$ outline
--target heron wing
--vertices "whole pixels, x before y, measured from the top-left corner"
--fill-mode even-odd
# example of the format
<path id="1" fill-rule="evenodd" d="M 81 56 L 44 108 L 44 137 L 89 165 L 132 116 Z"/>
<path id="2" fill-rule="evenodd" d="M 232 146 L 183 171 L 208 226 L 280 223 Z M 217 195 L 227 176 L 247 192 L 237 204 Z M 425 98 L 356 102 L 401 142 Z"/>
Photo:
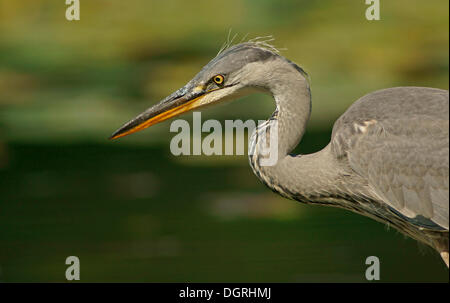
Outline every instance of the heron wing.
<path id="1" fill-rule="evenodd" d="M 344 157 L 349 166 L 358 174 L 367 180 L 369 187 L 373 194 L 413 224 L 432 229 L 449 229 L 449 136 L 448 99 L 448 91 L 417 88 L 400 88 L 376 92 L 360 99 L 338 120 L 333 131 L 333 144 L 338 156 Z"/>

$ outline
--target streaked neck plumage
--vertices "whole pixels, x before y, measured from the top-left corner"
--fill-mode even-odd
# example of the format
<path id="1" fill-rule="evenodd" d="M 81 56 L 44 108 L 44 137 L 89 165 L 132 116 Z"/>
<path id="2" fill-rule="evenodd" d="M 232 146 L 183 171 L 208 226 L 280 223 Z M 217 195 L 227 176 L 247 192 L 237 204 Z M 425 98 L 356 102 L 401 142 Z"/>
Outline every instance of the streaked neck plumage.
<path id="1" fill-rule="evenodd" d="M 336 175 L 330 165 L 333 161 L 330 156 L 329 148 L 327 147 L 320 152 L 308 155 L 289 155 L 300 142 L 304 134 L 311 112 L 311 97 L 309 84 L 302 69 L 286 59 L 279 57 L 271 62 L 265 63 L 263 70 L 264 77 L 258 82 L 258 86 L 273 96 L 276 103 L 276 109 L 271 118 L 257 128 L 254 132 L 249 143 L 249 161 L 254 172 L 268 187 L 284 196 L 302 201 L 309 202 L 324 195 L 327 190 L 326 185 L 333 183 L 332 180 Z M 278 149 L 277 160 L 274 165 L 264 166 L 261 161 L 262 157 L 257 151 L 262 150 L 270 141 L 271 131 L 274 135 L 273 129 L 277 127 L 277 145 Z"/>

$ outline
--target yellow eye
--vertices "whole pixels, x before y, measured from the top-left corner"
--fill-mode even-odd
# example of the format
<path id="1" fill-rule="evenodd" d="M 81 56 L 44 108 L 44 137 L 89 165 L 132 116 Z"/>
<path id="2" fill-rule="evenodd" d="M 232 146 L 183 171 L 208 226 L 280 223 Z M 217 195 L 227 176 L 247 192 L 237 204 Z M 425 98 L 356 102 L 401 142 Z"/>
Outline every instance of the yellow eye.
<path id="1" fill-rule="evenodd" d="M 214 76 L 213 80 L 216 84 L 220 85 L 223 84 L 224 80 L 224 77 L 221 75 L 217 75 L 215 76 Z"/>

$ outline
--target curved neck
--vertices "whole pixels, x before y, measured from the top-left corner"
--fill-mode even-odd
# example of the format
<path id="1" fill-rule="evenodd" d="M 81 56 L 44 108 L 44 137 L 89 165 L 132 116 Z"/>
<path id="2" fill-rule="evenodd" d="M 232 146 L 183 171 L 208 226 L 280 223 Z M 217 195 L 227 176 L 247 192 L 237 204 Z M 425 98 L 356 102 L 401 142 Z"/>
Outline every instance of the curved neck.
<path id="1" fill-rule="evenodd" d="M 311 113 L 311 96 L 308 82 L 298 71 L 294 71 L 291 75 L 285 75 L 286 81 L 281 85 L 276 84 L 270 90 L 275 100 L 277 108 L 276 116 L 273 121 L 276 121 L 278 130 L 278 153 L 279 159 L 283 158 L 293 151 L 293 150 L 300 142 L 305 132 Z M 293 76 L 297 73 L 297 77 Z"/>
<path id="2" fill-rule="evenodd" d="M 268 67 L 264 85 L 260 86 L 274 96 L 277 108 L 271 118 L 257 128 L 253 134 L 249 143 L 249 162 L 254 172 L 263 183 L 284 196 L 307 202 L 311 202 L 320 196 L 319 192 L 325 189 L 328 184 L 332 184 L 331 180 L 335 179 L 338 168 L 333 166 L 334 162 L 328 147 L 321 151 L 310 155 L 293 156 L 289 155 L 302 139 L 311 113 L 311 96 L 308 82 L 305 78 L 303 70 L 286 60 L 284 66 L 279 69 L 280 63 L 276 64 L 277 68 L 272 69 Z M 271 165 L 265 165 L 261 163 L 264 156 L 257 152 L 267 146 L 270 141 L 270 149 L 272 153 L 272 144 L 275 142 L 277 147 L 277 160 Z M 273 139 L 273 135 L 277 135 L 276 143 Z"/>
<path id="3" fill-rule="evenodd" d="M 275 61 L 272 68 L 270 63 L 266 64 L 264 74 L 265 76 L 257 86 L 262 89 L 267 93 L 272 95 L 276 103 L 276 109 L 271 118 L 259 126 L 254 132 L 249 143 L 250 151 L 250 161 L 257 161 L 261 159 L 261 150 L 268 147 L 273 148 L 275 143 L 277 149 L 276 154 L 277 160 L 282 160 L 298 145 L 305 131 L 311 112 L 311 96 L 308 82 L 302 69 L 290 62 L 280 58 L 284 62 L 281 64 Z M 255 163 L 255 166 L 260 166 L 260 163 Z"/>

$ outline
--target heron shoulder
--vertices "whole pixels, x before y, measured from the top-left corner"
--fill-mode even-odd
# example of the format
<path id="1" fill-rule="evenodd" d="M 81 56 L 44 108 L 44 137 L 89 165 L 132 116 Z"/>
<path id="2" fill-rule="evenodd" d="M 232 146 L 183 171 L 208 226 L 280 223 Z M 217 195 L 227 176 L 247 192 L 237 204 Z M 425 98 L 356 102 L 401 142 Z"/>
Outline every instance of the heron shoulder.
<path id="1" fill-rule="evenodd" d="M 411 220 L 412 224 L 426 226 L 424 219 L 448 230 L 449 152 L 449 144 L 448 91 L 428 88 L 411 88 L 395 88 L 374 92 L 359 99 L 338 119 L 334 126 L 331 145 L 335 156 L 339 159 L 340 163 L 347 166 L 365 179 L 374 196 L 388 205 L 394 210 Z"/>
<path id="2" fill-rule="evenodd" d="M 422 87 L 396 87 L 376 91 L 363 96 L 351 105 L 335 122 L 332 133 L 332 142 L 334 150 L 338 156 L 344 155 L 346 150 L 355 144 L 357 139 L 365 135 L 373 135 L 381 141 L 388 136 L 398 136 L 413 139 L 431 137 L 436 140 L 437 138 L 448 139 L 449 109 L 449 94 L 447 90 Z"/>

